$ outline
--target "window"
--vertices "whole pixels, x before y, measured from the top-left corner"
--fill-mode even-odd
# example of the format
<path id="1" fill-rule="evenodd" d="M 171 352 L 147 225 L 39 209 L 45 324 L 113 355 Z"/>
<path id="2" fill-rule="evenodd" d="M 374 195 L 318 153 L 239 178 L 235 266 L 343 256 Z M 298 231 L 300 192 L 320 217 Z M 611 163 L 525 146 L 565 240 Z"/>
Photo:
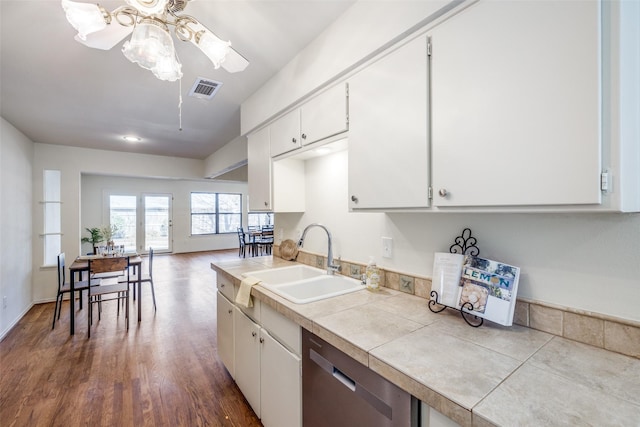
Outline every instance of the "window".
<path id="1" fill-rule="evenodd" d="M 248 227 L 254 228 L 262 228 L 263 226 L 272 225 L 274 224 L 273 219 L 274 214 L 270 212 L 260 212 L 254 213 L 248 212 Z"/>
<path id="2" fill-rule="evenodd" d="M 57 170 L 44 170 L 43 177 L 43 190 L 44 201 L 42 202 L 44 209 L 44 228 L 43 232 L 44 248 L 44 260 L 43 264 L 46 266 L 53 266 L 57 265 L 57 256 L 61 251 L 61 220 L 60 179 L 61 173 Z"/>
<path id="3" fill-rule="evenodd" d="M 242 226 L 242 199 L 241 194 L 211 193 L 191 193 L 191 235 L 218 234 L 236 232 L 238 227 Z"/>

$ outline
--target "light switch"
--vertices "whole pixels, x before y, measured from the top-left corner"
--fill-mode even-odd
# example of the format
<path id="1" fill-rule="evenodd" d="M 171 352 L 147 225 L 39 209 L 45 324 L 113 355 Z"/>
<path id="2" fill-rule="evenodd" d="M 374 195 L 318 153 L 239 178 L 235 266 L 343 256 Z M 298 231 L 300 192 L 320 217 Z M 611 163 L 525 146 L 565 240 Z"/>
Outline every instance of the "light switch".
<path id="1" fill-rule="evenodd" d="M 392 258 L 393 254 L 393 241 L 391 237 L 382 237 L 382 257 L 385 258 Z"/>

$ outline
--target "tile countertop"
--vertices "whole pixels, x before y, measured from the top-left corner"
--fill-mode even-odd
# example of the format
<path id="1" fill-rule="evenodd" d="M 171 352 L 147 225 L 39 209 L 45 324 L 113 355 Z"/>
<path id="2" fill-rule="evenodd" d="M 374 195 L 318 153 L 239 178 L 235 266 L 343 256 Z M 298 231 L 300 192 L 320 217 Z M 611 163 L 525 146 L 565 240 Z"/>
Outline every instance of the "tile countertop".
<path id="1" fill-rule="evenodd" d="M 521 326 L 504 327 L 487 321 L 479 329 L 468 326 L 456 311 L 450 310 L 435 314 L 429 310 L 425 299 L 385 288 L 375 293 L 364 290 L 307 304 L 292 303 L 256 284 L 251 295 L 325 340 L 463 426 L 541 426 L 589 425 L 594 426 L 640 426 L 640 360 Z M 244 272 L 295 264 L 278 258 L 259 257 L 212 263 L 210 268 L 230 279 L 239 287 Z"/>

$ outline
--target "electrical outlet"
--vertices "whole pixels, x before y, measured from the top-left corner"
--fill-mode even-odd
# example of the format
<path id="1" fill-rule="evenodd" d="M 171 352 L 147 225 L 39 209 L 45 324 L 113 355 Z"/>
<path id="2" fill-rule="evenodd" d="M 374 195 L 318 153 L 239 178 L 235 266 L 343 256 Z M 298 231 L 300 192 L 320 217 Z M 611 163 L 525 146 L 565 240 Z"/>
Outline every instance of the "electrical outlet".
<path id="1" fill-rule="evenodd" d="M 392 258 L 393 254 L 393 239 L 390 237 L 382 237 L 382 257 L 385 258 Z"/>

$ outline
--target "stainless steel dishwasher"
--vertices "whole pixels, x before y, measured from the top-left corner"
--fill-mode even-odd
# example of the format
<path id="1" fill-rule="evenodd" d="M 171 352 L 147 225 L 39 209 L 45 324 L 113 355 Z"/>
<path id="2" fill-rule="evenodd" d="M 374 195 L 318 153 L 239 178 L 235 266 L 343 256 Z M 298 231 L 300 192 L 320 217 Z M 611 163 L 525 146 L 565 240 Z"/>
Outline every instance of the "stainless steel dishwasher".
<path id="1" fill-rule="evenodd" d="M 303 346 L 303 427 L 409 427 L 418 425 L 418 401 L 409 394 L 315 335 L 302 328 Z"/>

